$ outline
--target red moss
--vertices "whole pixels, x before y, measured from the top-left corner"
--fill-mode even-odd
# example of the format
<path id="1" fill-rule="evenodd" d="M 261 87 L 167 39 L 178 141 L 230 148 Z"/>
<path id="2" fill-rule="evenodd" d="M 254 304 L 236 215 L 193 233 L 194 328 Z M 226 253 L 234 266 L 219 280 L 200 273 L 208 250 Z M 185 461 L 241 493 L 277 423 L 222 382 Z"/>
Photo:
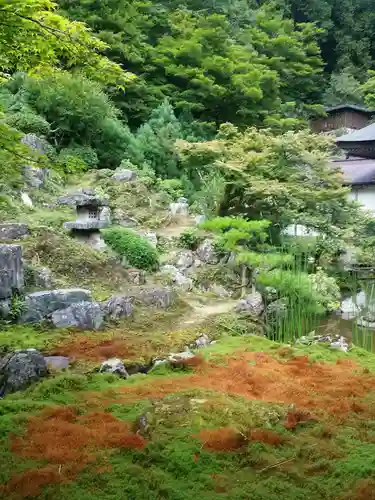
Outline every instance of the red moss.
<path id="1" fill-rule="evenodd" d="M 51 484 L 60 484 L 67 481 L 64 475 L 60 474 L 57 466 L 48 465 L 48 466 L 42 468 L 29 470 L 21 474 L 14 475 L 5 487 L 3 492 L 7 494 L 11 492 L 17 492 L 18 495 L 22 497 L 37 497 L 41 494 L 43 486 L 44 487 Z"/>
<path id="2" fill-rule="evenodd" d="M 119 420 L 109 413 L 96 412 L 82 416 L 78 416 L 75 410 L 68 407 L 44 410 L 39 416 L 30 417 L 24 436 L 11 439 L 11 450 L 16 454 L 22 457 L 39 460 L 46 460 L 51 464 L 58 466 L 58 474 L 53 467 L 28 471 L 22 475 L 13 477 L 8 486 L 8 491 L 24 491 L 27 487 L 29 476 L 36 477 L 35 484 L 30 482 L 29 496 L 34 496 L 35 489 L 48 484 L 54 484 L 71 479 L 89 463 L 94 461 L 101 450 L 115 448 L 141 449 L 145 446 L 146 442 L 142 437 L 131 432 L 127 423 Z"/>
<path id="3" fill-rule="evenodd" d="M 310 362 L 306 356 L 284 361 L 277 360 L 264 353 L 237 353 L 236 358 L 228 359 L 226 365 L 201 364 L 194 369 L 195 373 L 178 378 L 153 380 L 141 385 L 127 386 L 117 392 L 115 400 L 123 402 L 129 402 L 151 398 L 159 398 L 166 395 L 196 388 L 212 390 L 224 393 L 239 395 L 250 400 L 257 400 L 289 404 L 298 404 L 299 408 L 307 410 L 312 409 L 326 411 L 331 414 L 337 419 L 344 418 L 351 412 L 352 403 L 357 402 L 375 388 L 375 376 L 365 375 L 353 372 L 344 364 L 327 364 Z M 104 396 L 92 393 L 87 395 L 88 402 L 96 402 Z"/>
<path id="4" fill-rule="evenodd" d="M 205 362 L 204 358 L 200 355 L 196 355 L 196 356 L 190 358 L 186 358 L 179 360 L 174 361 L 173 364 L 174 366 L 179 367 L 194 368 L 203 367 L 205 363 Z"/>
<path id="5" fill-rule="evenodd" d="M 207 430 L 201 430 L 197 437 L 203 442 L 203 448 L 213 451 L 233 451 L 237 450 L 245 445 L 247 441 L 246 437 L 230 428 L 217 428 L 219 429 Z"/>
<path id="6" fill-rule="evenodd" d="M 312 421 L 311 416 L 308 412 L 299 410 L 292 410 L 288 412 L 285 423 L 284 424 L 285 429 L 290 430 L 294 429 L 296 428 L 298 424 L 307 422 L 308 421 Z"/>
<path id="7" fill-rule="evenodd" d="M 52 354 L 56 354 L 71 357 L 69 358 L 90 361 L 101 361 L 113 357 L 118 357 L 122 359 L 132 359 L 139 356 L 139 348 L 138 350 L 132 345 L 130 341 L 115 337 L 108 339 L 93 338 L 77 335 L 76 337 L 55 347 Z"/>
<path id="8" fill-rule="evenodd" d="M 375 500 L 375 479 L 360 479 L 352 490 L 341 497 L 340 496 L 340 500 Z"/>
<path id="9" fill-rule="evenodd" d="M 256 442 L 261 442 L 267 444 L 271 446 L 278 446 L 283 442 L 283 437 L 277 433 L 266 429 L 258 428 L 260 429 L 254 429 L 250 431 L 248 437 L 249 441 Z"/>

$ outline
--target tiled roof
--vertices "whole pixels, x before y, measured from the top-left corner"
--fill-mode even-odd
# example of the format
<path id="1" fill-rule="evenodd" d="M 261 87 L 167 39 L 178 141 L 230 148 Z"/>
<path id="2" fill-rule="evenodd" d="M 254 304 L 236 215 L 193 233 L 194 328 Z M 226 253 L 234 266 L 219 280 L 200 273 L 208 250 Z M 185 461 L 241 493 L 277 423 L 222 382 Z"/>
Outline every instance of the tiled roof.
<path id="1" fill-rule="evenodd" d="M 346 160 L 339 160 L 331 162 L 331 165 L 335 167 L 339 167 L 343 173 L 344 183 L 346 185 L 375 184 L 375 160 L 367 159 L 350 159 Z"/>
<path id="2" fill-rule="evenodd" d="M 346 109 L 361 112 L 368 114 L 374 114 L 375 110 L 368 109 L 364 107 L 356 105 L 348 104 L 343 104 L 329 107 L 325 107 L 325 112 L 341 111 Z"/>
<path id="3" fill-rule="evenodd" d="M 358 142 L 371 141 L 375 141 L 375 123 L 372 124 L 348 134 L 341 136 L 336 139 L 336 143 L 340 146 L 340 143 L 349 143 Z"/>

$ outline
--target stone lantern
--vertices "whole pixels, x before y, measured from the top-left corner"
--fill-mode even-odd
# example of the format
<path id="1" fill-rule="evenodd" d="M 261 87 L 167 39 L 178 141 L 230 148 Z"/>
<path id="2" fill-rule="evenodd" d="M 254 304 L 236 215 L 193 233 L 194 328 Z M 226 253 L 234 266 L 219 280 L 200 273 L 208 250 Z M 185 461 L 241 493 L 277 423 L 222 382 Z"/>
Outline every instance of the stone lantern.
<path id="1" fill-rule="evenodd" d="M 110 225 L 110 210 L 108 207 L 108 200 L 95 194 L 94 190 L 86 189 L 81 192 L 66 195 L 58 199 L 58 204 L 65 205 L 76 206 L 77 217 L 75 221 L 64 223 L 64 227 L 70 230 L 73 237 L 93 248 L 99 250 L 104 250 L 106 247 L 101 235 L 100 230 Z"/>

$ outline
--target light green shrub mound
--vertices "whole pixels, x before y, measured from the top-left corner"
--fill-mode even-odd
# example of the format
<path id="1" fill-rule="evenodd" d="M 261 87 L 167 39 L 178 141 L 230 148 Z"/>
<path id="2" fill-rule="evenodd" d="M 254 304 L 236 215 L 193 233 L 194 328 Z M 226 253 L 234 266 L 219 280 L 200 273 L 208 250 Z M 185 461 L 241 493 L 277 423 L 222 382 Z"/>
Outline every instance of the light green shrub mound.
<path id="1" fill-rule="evenodd" d="M 125 257 L 130 266 L 133 266 L 140 269 L 149 270 L 157 269 L 159 264 L 159 258 L 156 249 L 145 239 L 130 230 L 118 227 L 110 228 L 104 231 L 103 232 L 105 242 L 118 254 L 122 257 Z"/>

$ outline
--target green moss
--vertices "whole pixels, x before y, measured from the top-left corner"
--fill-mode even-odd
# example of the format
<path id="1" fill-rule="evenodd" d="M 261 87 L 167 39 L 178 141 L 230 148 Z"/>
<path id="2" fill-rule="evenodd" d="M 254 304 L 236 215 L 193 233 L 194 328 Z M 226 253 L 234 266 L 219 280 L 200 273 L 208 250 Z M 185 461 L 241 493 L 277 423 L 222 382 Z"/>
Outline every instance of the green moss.
<path id="1" fill-rule="evenodd" d="M 86 287 L 92 290 L 95 297 L 102 299 L 107 297 L 117 290 L 121 289 L 126 281 L 126 272 L 112 257 L 105 253 L 100 252 L 82 244 L 63 232 L 59 232 L 43 227 L 34 230 L 31 236 L 23 240 L 22 244 L 25 258 L 31 262 L 35 262 L 50 269 L 55 279 L 63 286 L 75 286 Z"/>
<path id="2" fill-rule="evenodd" d="M 12 350 L 17 349 L 34 348 L 46 351 L 52 345 L 58 341 L 66 338 L 67 334 L 66 330 L 58 330 L 49 328 L 42 325 L 2 325 L 0 328 L 0 355 Z"/>

